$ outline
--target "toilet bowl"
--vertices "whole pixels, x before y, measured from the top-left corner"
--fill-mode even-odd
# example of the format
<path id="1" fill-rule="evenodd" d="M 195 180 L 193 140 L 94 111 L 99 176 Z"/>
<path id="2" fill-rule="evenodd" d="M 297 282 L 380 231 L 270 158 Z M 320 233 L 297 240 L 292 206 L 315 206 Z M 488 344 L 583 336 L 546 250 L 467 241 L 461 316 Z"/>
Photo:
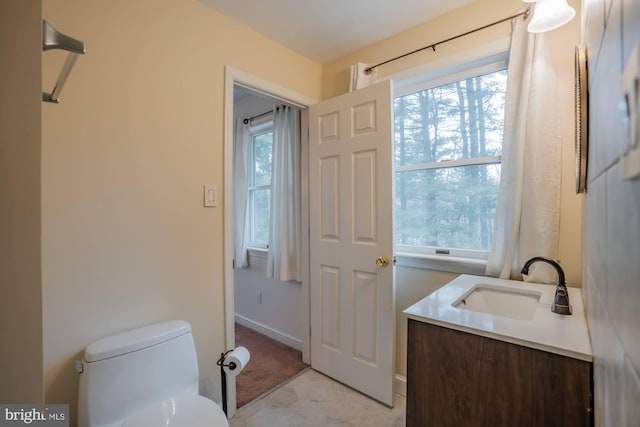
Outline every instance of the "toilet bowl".
<path id="1" fill-rule="evenodd" d="M 196 352 L 190 326 L 187 322 L 175 320 L 148 326 L 105 338 L 90 344 L 85 348 L 81 370 L 79 388 L 78 415 L 80 427 L 109 427 L 116 426 L 139 427 L 169 426 L 200 427 L 228 427 L 226 416 L 216 403 L 198 394 L 199 377 Z"/>
<path id="2" fill-rule="evenodd" d="M 122 425 L 124 427 L 178 426 L 203 427 L 217 427 L 228 426 L 224 413 L 220 409 L 217 405 L 207 398 L 200 396 L 186 396 L 183 398 L 178 398 L 160 402 L 150 406 L 127 417 Z"/>

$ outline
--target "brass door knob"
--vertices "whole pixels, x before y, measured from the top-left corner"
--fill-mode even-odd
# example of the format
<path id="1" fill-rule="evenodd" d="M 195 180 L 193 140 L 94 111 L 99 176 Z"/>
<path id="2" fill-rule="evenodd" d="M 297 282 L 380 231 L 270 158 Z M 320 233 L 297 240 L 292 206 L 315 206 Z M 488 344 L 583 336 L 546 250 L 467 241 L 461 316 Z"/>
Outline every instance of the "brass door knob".
<path id="1" fill-rule="evenodd" d="M 375 262 L 377 267 L 385 267 L 389 265 L 389 258 L 386 256 L 381 256 L 377 258 Z"/>

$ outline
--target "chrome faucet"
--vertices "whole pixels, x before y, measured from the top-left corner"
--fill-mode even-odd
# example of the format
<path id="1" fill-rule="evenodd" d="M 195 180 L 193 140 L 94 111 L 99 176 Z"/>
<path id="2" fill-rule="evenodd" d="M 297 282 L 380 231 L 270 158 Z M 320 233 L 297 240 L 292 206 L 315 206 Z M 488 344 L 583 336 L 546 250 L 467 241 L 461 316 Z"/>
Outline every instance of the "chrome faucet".
<path id="1" fill-rule="evenodd" d="M 557 262 L 548 258 L 538 256 L 530 259 L 523 265 L 521 272 L 523 274 L 529 274 L 529 267 L 534 263 L 538 261 L 546 262 L 556 269 L 558 276 L 558 283 L 556 289 L 554 301 L 551 306 L 551 311 L 558 314 L 568 315 L 572 315 L 572 308 L 569 302 L 569 297 L 565 279 L 565 275 L 563 270 Z"/>

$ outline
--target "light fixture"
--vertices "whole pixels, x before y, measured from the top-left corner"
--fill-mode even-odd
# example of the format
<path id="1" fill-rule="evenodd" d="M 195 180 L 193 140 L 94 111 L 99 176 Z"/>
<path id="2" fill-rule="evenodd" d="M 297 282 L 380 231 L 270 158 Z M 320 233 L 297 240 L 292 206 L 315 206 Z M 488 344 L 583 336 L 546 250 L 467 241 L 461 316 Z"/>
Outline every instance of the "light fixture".
<path id="1" fill-rule="evenodd" d="M 549 31 L 557 28 L 567 23 L 573 19 L 576 13 L 574 9 L 567 4 L 567 0 L 523 0 L 526 2 L 535 2 L 534 14 L 528 26 L 528 31 L 532 33 L 539 33 Z"/>

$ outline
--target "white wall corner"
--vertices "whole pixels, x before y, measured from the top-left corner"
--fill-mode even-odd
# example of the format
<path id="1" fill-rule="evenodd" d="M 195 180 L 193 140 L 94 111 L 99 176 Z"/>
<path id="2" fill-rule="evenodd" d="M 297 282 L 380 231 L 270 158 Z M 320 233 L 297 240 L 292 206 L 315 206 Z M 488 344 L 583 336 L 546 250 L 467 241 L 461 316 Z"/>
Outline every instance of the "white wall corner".
<path id="1" fill-rule="evenodd" d="M 292 336 L 269 327 L 260 323 L 247 318 L 238 314 L 235 314 L 235 321 L 239 324 L 275 340 L 299 351 L 302 351 L 302 341 Z"/>

